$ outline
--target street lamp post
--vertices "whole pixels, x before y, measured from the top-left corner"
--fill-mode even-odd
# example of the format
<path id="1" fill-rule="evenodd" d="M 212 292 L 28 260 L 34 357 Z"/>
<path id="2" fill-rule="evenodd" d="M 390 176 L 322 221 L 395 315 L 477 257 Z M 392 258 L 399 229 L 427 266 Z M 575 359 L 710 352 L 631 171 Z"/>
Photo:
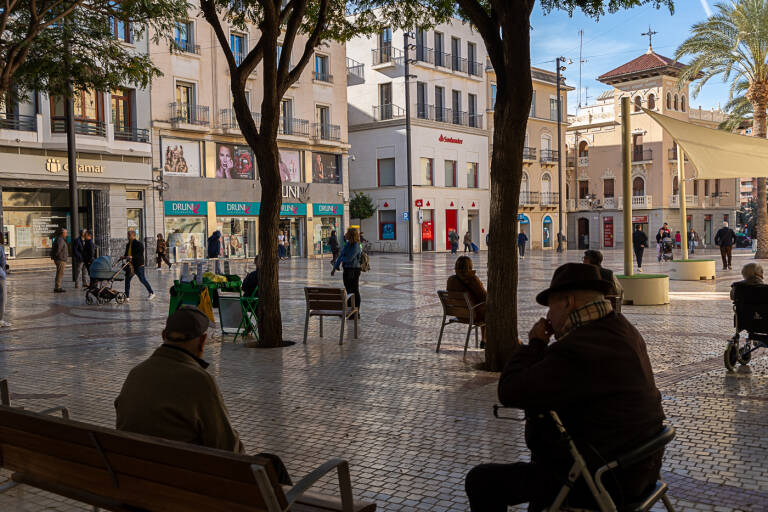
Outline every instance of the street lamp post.
<path id="1" fill-rule="evenodd" d="M 76 135 L 74 113 L 74 94 L 71 76 L 71 61 L 69 39 L 69 34 L 65 35 L 65 49 L 64 53 L 66 78 L 67 82 L 67 96 L 65 102 L 65 125 L 67 140 L 68 170 L 70 206 L 70 237 L 72 241 L 79 235 L 79 213 L 77 179 L 76 146 Z M 69 19 L 67 17 L 64 24 L 67 31 L 71 28 Z"/>
<path id="2" fill-rule="evenodd" d="M 562 229 L 563 223 L 563 206 L 565 199 L 563 194 L 562 185 L 563 180 L 562 171 L 561 131 L 562 117 L 561 84 L 561 71 L 565 71 L 565 67 L 560 64 L 565 61 L 565 57 L 556 57 L 556 68 L 557 122 L 557 150 L 558 158 L 557 162 L 558 168 L 558 223 L 557 246 L 557 253 L 563 252 L 563 233 Z"/>
<path id="3" fill-rule="evenodd" d="M 413 205 L 412 188 L 411 133 L 411 125 L 410 112 L 411 108 L 410 101 L 410 85 L 409 63 L 410 65 L 409 52 L 410 47 L 409 40 L 409 31 L 404 31 L 404 64 L 405 86 L 405 107 L 406 129 L 406 147 L 407 169 L 407 186 L 408 206 L 407 210 L 408 218 L 408 247 L 409 261 L 413 261 L 413 218 L 412 213 Z"/>

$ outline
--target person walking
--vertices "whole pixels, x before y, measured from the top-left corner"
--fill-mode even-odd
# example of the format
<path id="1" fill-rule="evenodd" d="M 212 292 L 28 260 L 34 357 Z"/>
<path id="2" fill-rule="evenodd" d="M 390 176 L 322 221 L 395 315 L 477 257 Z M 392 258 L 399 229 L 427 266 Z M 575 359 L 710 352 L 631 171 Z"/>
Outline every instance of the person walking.
<path id="1" fill-rule="evenodd" d="M 698 244 L 698 240 L 697 239 L 698 235 L 693 228 L 691 228 L 688 234 L 688 238 L 689 254 L 694 254 L 695 252 L 695 248 Z"/>
<path id="2" fill-rule="evenodd" d="M 662 262 L 662 254 L 663 240 L 666 238 L 671 238 L 671 232 L 668 226 L 668 223 L 664 222 L 662 227 L 660 227 L 656 235 L 657 251 L 657 258 L 658 262 Z"/>
<path id="3" fill-rule="evenodd" d="M 331 265 L 335 264 L 335 263 L 338 258 L 340 250 L 339 243 L 337 238 L 337 234 L 336 230 L 332 230 L 328 240 L 328 244 L 331 250 L 332 254 L 332 260 Z"/>
<path id="4" fill-rule="evenodd" d="M 648 245 L 648 238 L 646 234 L 642 231 L 640 223 L 635 226 L 632 238 L 633 248 L 637 263 L 637 268 L 638 272 L 642 273 L 642 262 L 644 250 Z"/>
<path id="5" fill-rule="evenodd" d="M 715 245 L 720 247 L 721 256 L 723 265 L 723 270 L 732 270 L 732 247 L 735 243 L 736 239 L 736 234 L 729 226 L 728 222 L 726 220 L 723 225 L 717 232 L 715 236 Z"/>
<path id="6" fill-rule="evenodd" d="M 83 287 L 87 287 L 88 283 L 86 279 L 86 275 L 88 272 L 88 264 L 86 263 L 85 248 L 85 242 L 88 232 L 86 229 L 81 230 L 79 236 L 72 242 L 73 278 L 75 288 L 79 288 L 79 281 L 82 280 Z"/>
<path id="7" fill-rule="evenodd" d="M 469 231 L 467 231 L 464 236 L 463 238 L 464 252 L 468 252 L 466 251 L 472 252 L 472 239 L 471 235 Z"/>
<path id="8" fill-rule="evenodd" d="M 168 245 L 163 237 L 162 233 L 157 233 L 156 252 L 156 261 L 158 271 L 162 268 L 162 262 L 164 261 L 167 265 L 169 269 L 172 267 L 168 257 Z"/>
<path id="9" fill-rule="evenodd" d="M 126 301 L 130 301 L 130 284 L 134 275 L 138 277 L 139 281 L 143 284 L 149 293 L 148 300 L 152 300 L 155 296 L 150 284 L 147 280 L 145 274 L 145 257 L 144 246 L 140 241 L 136 239 L 136 234 L 134 230 L 128 230 L 128 241 L 125 249 L 124 258 L 130 261 L 131 265 L 126 269 L 125 288 Z"/>
<path id="10" fill-rule="evenodd" d="M 66 291 L 62 288 L 62 284 L 66 263 L 69 257 L 69 249 L 66 241 L 67 229 L 61 228 L 53 243 L 51 258 L 54 262 L 56 266 L 55 286 L 53 291 L 56 293 L 62 293 Z"/>
<path id="11" fill-rule="evenodd" d="M 449 240 L 451 247 L 451 253 L 454 254 L 457 252 L 458 246 L 459 236 L 455 229 L 454 231 L 452 228 L 449 233 Z"/>
<path id="12" fill-rule="evenodd" d="M 358 319 L 361 300 L 359 289 L 359 279 L 361 271 L 361 267 L 362 251 L 359 232 L 354 228 L 349 228 L 344 237 L 345 243 L 338 258 L 334 264 L 331 276 L 333 276 L 340 266 L 343 266 L 343 281 L 345 289 L 348 294 L 353 294 L 355 302 L 354 304 L 358 309 Z"/>
<path id="13" fill-rule="evenodd" d="M 528 240 L 528 236 L 522 230 L 518 235 L 517 239 L 517 243 L 520 259 L 525 259 L 525 247 Z"/>
<path id="14" fill-rule="evenodd" d="M 6 282 L 7 274 L 6 272 L 7 262 L 3 237 L 0 235 L 0 327 L 11 327 L 10 323 L 6 321 L 4 317 L 5 307 L 7 300 L 7 286 Z"/>
<path id="15" fill-rule="evenodd" d="M 222 246 L 221 241 L 222 235 L 220 231 L 216 230 L 208 239 L 208 245 L 207 249 L 208 253 L 208 258 L 211 259 L 220 258 L 222 251 Z"/>
<path id="16" fill-rule="evenodd" d="M 285 237 L 284 232 L 280 231 L 278 237 L 278 256 L 279 260 L 281 260 L 285 259 Z"/>
<path id="17" fill-rule="evenodd" d="M 681 249 L 681 242 L 682 238 L 680 232 L 678 231 L 676 231 L 675 236 L 675 244 L 678 249 Z"/>

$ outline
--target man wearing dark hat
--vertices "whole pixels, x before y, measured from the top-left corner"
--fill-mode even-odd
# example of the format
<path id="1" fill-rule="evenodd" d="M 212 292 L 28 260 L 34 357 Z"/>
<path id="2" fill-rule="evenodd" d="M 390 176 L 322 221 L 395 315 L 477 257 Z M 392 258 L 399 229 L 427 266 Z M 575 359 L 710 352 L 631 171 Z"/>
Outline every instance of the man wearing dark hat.
<path id="1" fill-rule="evenodd" d="M 208 317 L 195 306 L 183 306 L 168 317 L 162 336 L 164 343 L 146 360 L 131 370 L 115 402 L 116 414 L 116 428 L 120 430 L 159 437 L 244 454 L 245 450 L 236 431 L 232 428 L 222 395 L 214 379 L 205 369 L 210 365 L 202 359 L 207 338 Z M 271 459 L 282 484 L 290 484 L 290 478 L 282 462 L 277 456 L 269 454 L 259 454 Z"/>
<path id="2" fill-rule="evenodd" d="M 524 409 L 526 413 L 526 442 L 531 452 L 531 461 L 511 464 L 483 464 L 472 469 L 466 477 L 466 488 L 472 512 L 505 512 L 508 505 L 530 503 L 529 510 L 543 510 L 551 504 L 566 480 L 573 461 L 547 413 L 551 409 L 557 412 L 592 472 L 609 460 L 641 444 L 661 430 L 664 415 L 643 338 L 624 316 L 614 313 L 610 302 L 604 299 L 612 284 L 602 279 L 595 265 L 568 263 L 556 269 L 550 287 L 536 296 L 537 303 L 550 307 L 546 318 L 540 318 L 529 332 L 529 345 L 521 345 L 505 368 L 499 383 L 499 400 L 506 406 Z M 603 480 L 619 508 L 643 494 L 658 478 L 663 452 L 658 453 L 630 468 L 612 471 Z M 582 507 L 593 505 L 585 483 L 581 480 L 569 495 L 570 505 Z"/>

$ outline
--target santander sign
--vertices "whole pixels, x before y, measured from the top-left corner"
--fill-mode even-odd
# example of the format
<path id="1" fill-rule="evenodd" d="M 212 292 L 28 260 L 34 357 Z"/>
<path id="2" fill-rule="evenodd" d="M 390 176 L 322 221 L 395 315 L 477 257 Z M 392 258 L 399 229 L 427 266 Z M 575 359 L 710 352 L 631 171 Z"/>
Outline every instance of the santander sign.
<path id="1" fill-rule="evenodd" d="M 457 138 L 451 137 L 447 137 L 441 134 L 439 137 L 439 141 L 441 142 L 457 144 L 462 144 L 464 140 Z"/>

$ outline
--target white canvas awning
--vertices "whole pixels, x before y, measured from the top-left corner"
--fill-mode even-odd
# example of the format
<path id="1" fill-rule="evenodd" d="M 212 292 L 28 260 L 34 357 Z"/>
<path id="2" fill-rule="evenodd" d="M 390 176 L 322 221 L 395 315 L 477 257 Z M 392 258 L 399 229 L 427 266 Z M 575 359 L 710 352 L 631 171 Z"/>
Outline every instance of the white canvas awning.
<path id="1" fill-rule="evenodd" d="M 647 114 L 666 130 L 681 147 L 696 170 L 696 179 L 735 178 L 768 177 L 768 139 L 764 139 L 741 135 L 688 123 L 644 109 Z"/>

